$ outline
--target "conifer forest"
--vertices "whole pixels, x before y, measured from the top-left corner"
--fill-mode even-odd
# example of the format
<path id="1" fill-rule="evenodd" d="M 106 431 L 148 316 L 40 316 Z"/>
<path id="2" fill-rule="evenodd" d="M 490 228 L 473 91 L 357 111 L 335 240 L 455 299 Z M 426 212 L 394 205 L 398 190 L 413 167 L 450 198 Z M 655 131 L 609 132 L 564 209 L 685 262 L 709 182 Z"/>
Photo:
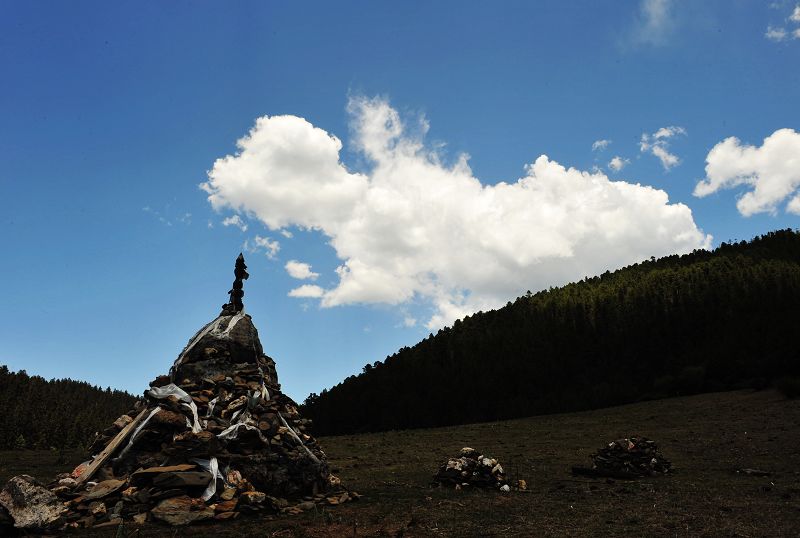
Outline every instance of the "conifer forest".
<path id="1" fill-rule="evenodd" d="M 800 233 L 789 229 L 771 232 L 747 242 L 723 243 L 712 252 L 703 250 L 646 261 L 558 288 L 527 294 L 495 311 L 475 313 L 380 361 L 364 366 L 363 372 L 306 399 L 304 412 L 313 420 L 320 435 L 452 425 L 602 407 L 648 399 L 748 387 L 758 388 L 795 379 L 800 373 L 800 348 L 797 344 L 797 330 L 800 325 Z"/>

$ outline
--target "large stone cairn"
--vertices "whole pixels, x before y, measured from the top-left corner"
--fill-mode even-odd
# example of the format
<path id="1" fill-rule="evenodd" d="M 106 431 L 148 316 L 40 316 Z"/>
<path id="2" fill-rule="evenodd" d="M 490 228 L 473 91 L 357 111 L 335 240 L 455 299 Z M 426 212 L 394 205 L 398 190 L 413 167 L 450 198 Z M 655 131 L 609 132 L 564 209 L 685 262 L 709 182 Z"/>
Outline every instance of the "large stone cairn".
<path id="1" fill-rule="evenodd" d="M 347 491 L 329 471 L 324 452 L 306 430 L 310 422 L 300 417 L 295 401 L 281 393 L 274 361 L 264 353 L 255 327 L 243 308 L 242 280 L 248 277 L 241 253 L 236 263 L 235 282 L 221 314 L 194 335 L 174 363 L 168 375 L 157 377 L 133 410 L 118 418 L 109 428 L 99 433 L 89 450 L 94 459 L 79 466 L 70 475 L 61 475 L 48 489 L 65 503 L 65 511 L 45 522 L 39 521 L 18 528 L 86 527 L 100 524 L 113 525 L 123 520 L 159 520 L 176 526 L 209 519 L 234 519 L 242 513 L 266 511 L 296 513 L 320 503 L 338 504 L 358 497 L 356 493 Z"/>

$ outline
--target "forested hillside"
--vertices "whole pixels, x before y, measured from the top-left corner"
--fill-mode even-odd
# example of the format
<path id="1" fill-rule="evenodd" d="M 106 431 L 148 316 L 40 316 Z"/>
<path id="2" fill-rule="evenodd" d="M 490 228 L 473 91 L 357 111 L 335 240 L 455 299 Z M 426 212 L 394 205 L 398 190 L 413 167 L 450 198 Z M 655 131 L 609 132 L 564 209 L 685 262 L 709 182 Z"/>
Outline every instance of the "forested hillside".
<path id="1" fill-rule="evenodd" d="M 524 296 L 498 310 L 471 315 L 410 348 L 405 347 L 384 361 L 365 366 L 364 372 L 306 400 L 304 413 L 314 420 L 317 434 L 329 434 L 448 425 L 599 407 L 645 399 L 749 386 L 763 386 L 780 377 L 800 375 L 800 232 L 785 230 L 768 233 L 749 242 L 723 244 L 713 252 L 701 251 L 647 261 L 566 286 Z"/>
<path id="2" fill-rule="evenodd" d="M 125 392 L 99 388 L 86 383 L 69 379 L 47 380 L 38 376 L 30 376 L 24 371 L 10 372 L 7 366 L 0 365 L 0 444 L 0 449 L 29 448 L 68 448 L 88 446 L 92 441 L 95 433 L 110 426 L 114 420 L 133 406 L 136 398 Z"/>

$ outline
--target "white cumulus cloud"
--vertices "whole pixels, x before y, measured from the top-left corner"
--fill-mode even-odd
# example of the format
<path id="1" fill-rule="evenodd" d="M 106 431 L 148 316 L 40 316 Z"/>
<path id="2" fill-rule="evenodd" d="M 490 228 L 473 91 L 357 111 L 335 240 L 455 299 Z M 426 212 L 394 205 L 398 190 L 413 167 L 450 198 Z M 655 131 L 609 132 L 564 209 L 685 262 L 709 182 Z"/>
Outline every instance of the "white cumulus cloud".
<path id="1" fill-rule="evenodd" d="M 794 8 L 792 13 L 789 17 L 789 19 L 793 22 L 800 23 L 800 3 L 798 3 Z"/>
<path id="2" fill-rule="evenodd" d="M 310 284 L 306 284 L 294 289 L 289 291 L 288 296 L 298 298 L 320 298 L 324 296 L 325 290 L 319 286 Z"/>
<path id="3" fill-rule="evenodd" d="M 643 133 L 640 140 L 640 151 L 650 153 L 658 158 L 666 171 L 681 163 L 680 160 L 676 155 L 669 152 L 669 139 L 678 135 L 686 135 L 686 129 L 677 126 L 661 127 L 653 134 Z"/>
<path id="4" fill-rule="evenodd" d="M 248 227 L 243 221 L 239 215 L 234 215 L 224 219 L 222 222 L 223 226 L 227 227 L 230 226 L 234 226 L 238 228 L 243 232 L 247 231 Z"/>
<path id="5" fill-rule="evenodd" d="M 766 138 L 761 146 L 744 145 L 735 137 L 729 137 L 713 147 L 706 157 L 706 178 L 698 183 L 694 190 L 694 196 L 703 197 L 723 189 L 747 186 L 752 188 L 738 199 L 737 208 L 742 215 L 747 216 L 763 212 L 774 213 L 778 205 L 792 195 L 796 195 L 787 205 L 787 211 L 800 214 L 800 203 L 797 192 L 800 187 L 800 134 L 792 129 L 785 128 L 777 130 Z"/>
<path id="6" fill-rule="evenodd" d="M 413 300 L 430 305 L 434 311 L 426 325 L 434 329 L 476 311 L 497 307 L 530 289 L 546 288 L 654 256 L 708 247 L 711 238 L 699 230 L 687 205 L 671 203 L 664 191 L 562 166 L 542 154 L 526 167 L 524 176 L 510 183 L 484 184 L 473 174 L 464 154 L 447 165 L 438 151 L 423 144 L 427 123 L 419 120 L 412 135 L 395 109 L 384 99 L 358 97 L 350 100 L 352 147 L 367 160 L 369 169 L 363 173 L 350 172 L 340 160 L 341 141 L 297 116 L 261 117 L 250 132 L 238 142 L 239 153 L 216 160 L 203 187 L 215 209 L 230 208 L 256 216 L 273 230 L 292 225 L 319 230 L 326 237 L 342 264 L 335 270 L 339 281 L 328 289 L 306 284 L 289 292 L 292 297 L 318 297 L 323 307 L 360 303 L 401 304 Z"/>
<path id="7" fill-rule="evenodd" d="M 609 168 L 616 172 L 622 170 L 626 165 L 630 163 L 630 159 L 625 159 L 619 156 L 614 156 L 608 164 Z"/>
<path id="8" fill-rule="evenodd" d="M 239 153 L 216 160 L 209 174 L 209 181 L 200 186 L 209 193 L 209 200 L 215 209 L 224 207 L 252 211 L 271 229 L 275 230 L 291 225 L 322 229 L 334 222 L 344 222 L 368 189 L 368 179 L 362 175 L 349 173 L 339 162 L 339 155 L 342 145 L 339 139 L 312 125 L 302 118 L 294 116 L 265 116 L 258 119 L 248 135 L 238 141 Z"/>
<path id="9" fill-rule="evenodd" d="M 311 265 L 294 260 L 290 260 L 285 264 L 285 268 L 288 274 L 293 278 L 303 280 L 316 280 L 319 276 L 319 274 L 311 270 Z"/>

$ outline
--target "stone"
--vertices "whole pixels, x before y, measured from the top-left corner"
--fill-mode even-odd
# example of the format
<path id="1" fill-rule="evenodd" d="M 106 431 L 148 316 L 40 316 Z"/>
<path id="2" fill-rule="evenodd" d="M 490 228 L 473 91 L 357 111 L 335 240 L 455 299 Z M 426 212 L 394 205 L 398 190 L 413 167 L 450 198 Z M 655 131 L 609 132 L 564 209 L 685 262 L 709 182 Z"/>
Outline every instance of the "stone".
<path id="1" fill-rule="evenodd" d="M 275 506 L 278 508 L 285 508 L 289 505 L 288 500 L 284 498 L 280 498 L 270 497 L 270 502 Z"/>
<path id="2" fill-rule="evenodd" d="M 256 491 L 249 491 L 243 492 L 240 496 L 240 502 L 244 504 L 252 505 L 259 504 L 263 503 L 266 498 L 266 494 Z"/>
<path id="3" fill-rule="evenodd" d="M 112 518 L 121 517 L 122 512 L 124 505 L 123 501 L 119 500 L 121 501 L 117 501 L 117 502 L 111 510 L 110 515 Z"/>
<path id="4" fill-rule="evenodd" d="M 77 481 L 74 479 L 70 477 L 66 477 L 59 480 L 58 483 L 59 486 L 65 486 L 71 488 L 75 487 L 77 485 Z"/>
<path id="5" fill-rule="evenodd" d="M 68 496 L 71 492 L 72 488 L 71 488 L 67 486 L 56 486 L 50 488 L 50 491 L 55 494 L 55 495 L 60 497 L 64 496 Z"/>
<path id="6" fill-rule="evenodd" d="M 144 524 L 147 520 L 147 516 L 148 516 L 147 512 L 143 512 L 143 513 L 134 514 L 132 518 L 135 524 L 141 525 Z"/>
<path id="7" fill-rule="evenodd" d="M 235 488 L 231 488 L 225 487 L 222 492 L 219 496 L 221 500 L 228 501 L 232 499 L 233 499 L 235 495 L 237 490 Z"/>
<path id="8" fill-rule="evenodd" d="M 162 410 L 151 419 L 153 425 L 160 424 L 177 429 L 185 427 L 186 423 L 186 417 L 181 413 L 162 409 Z"/>
<path id="9" fill-rule="evenodd" d="M 193 499 L 184 495 L 163 500 L 154 508 L 150 512 L 153 517 L 174 526 L 184 526 L 199 521 L 210 519 L 214 517 L 214 509 L 205 505 L 201 499 Z"/>
<path id="10" fill-rule="evenodd" d="M 94 528 L 101 528 L 118 527 L 123 524 L 122 518 L 118 517 L 113 517 L 109 521 L 95 525 L 94 524 Z"/>
<path id="11" fill-rule="evenodd" d="M 121 416 L 113 423 L 113 427 L 118 430 L 122 430 L 122 429 L 133 421 L 133 418 L 126 414 Z"/>
<path id="12" fill-rule="evenodd" d="M 14 521 L 14 526 L 19 529 L 30 530 L 44 530 L 57 528 L 60 524 L 65 508 L 61 501 L 51 492 L 38 483 L 34 478 L 28 475 L 22 475 L 11 478 L 0 493 L 0 502 Z"/>
<path id="13" fill-rule="evenodd" d="M 103 516 L 107 513 L 107 509 L 104 503 L 100 501 L 96 501 L 89 504 L 89 512 L 97 518 Z"/>
<path id="14" fill-rule="evenodd" d="M 132 485 L 138 485 L 151 482 L 157 475 L 164 473 L 189 471 L 194 470 L 198 467 L 192 464 L 182 464 L 178 465 L 159 467 L 152 467 L 145 469 L 138 470 L 132 474 L 130 480 Z"/>
<path id="15" fill-rule="evenodd" d="M 231 499 L 231 500 L 219 502 L 214 506 L 215 512 L 219 513 L 222 512 L 229 512 L 235 510 L 237 504 L 237 500 Z"/>
<path id="16" fill-rule="evenodd" d="M 215 520 L 227 520 L 236 519 L 239 515 L 241 513 L 233 511 L 228 511 L 230 512 L 225 512 L 217 513 L 214 517 Z"/>
<path id="17" fill-rule="evenodd" d="M 304 511 L 311 510 L 315 508 L 315 503 L 311 501 L 305 501 L 298 504 L 297 508 Z"/>
<path id="18" fill-rule="evenodd" d="M 131 486 L 122 491 L 122 497 L 124 501 L 131 503 L 137 502 L 137 496 L 139 492 L 139 488 Z"/>
<path id="19" fill-rule="evenodd" d="M 186 472 L 172 472 L 162 473 L 156 476 L 153 481 L 153 485 L 162 488 L 176 488 L 199 487 L 206 487 L 211 480 L 211 474 L 203 471 L 188 471 Z"/>
<path id="20" fill-rule="evenodd" d="M 127 483 L 123 480 L 119 480 L 111 479 L 100 482 L 88 493 L 84 495 L 84 499 L 89 501 L 106 497 L 120 490 Z"/>
<path id="21" fill-rule="evenodd" d="M 185 495 L 186 492 L 183 489 L 175 489 L 161 490 L 151 494 L 149 500 L 152 502 L 156 502 L 165 499 Z"/>

